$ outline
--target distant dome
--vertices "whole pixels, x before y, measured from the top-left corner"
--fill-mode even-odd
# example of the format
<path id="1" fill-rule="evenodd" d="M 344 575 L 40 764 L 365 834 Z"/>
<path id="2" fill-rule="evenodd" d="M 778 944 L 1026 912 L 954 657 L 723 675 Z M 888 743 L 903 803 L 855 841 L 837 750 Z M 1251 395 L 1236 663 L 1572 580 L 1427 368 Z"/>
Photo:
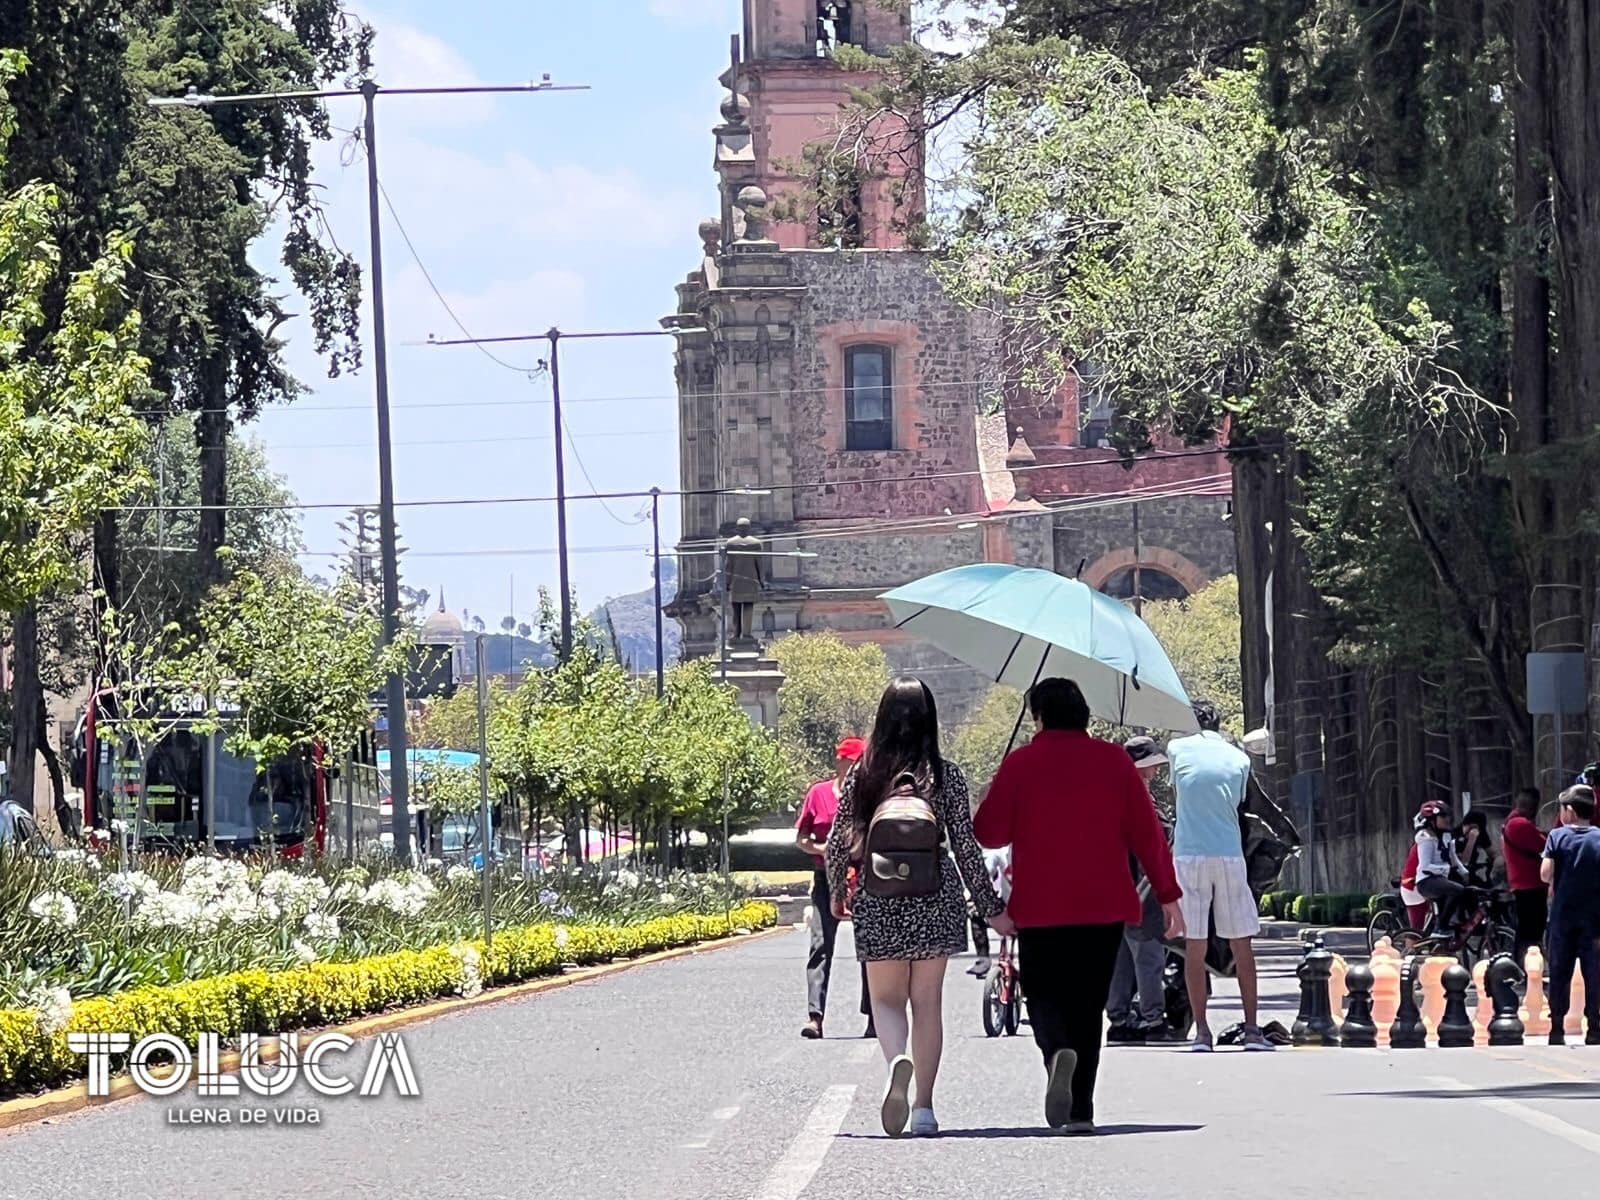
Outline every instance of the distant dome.
<path id="1" fill-rule="evenodd" d="M 421 629 L 419 640 L 423 645 L 438 645 L 459 643 L 465 640 L 464 628 L 460 620 L 446 609 L 442 588 L 439 609 L 428 617 Z"/>

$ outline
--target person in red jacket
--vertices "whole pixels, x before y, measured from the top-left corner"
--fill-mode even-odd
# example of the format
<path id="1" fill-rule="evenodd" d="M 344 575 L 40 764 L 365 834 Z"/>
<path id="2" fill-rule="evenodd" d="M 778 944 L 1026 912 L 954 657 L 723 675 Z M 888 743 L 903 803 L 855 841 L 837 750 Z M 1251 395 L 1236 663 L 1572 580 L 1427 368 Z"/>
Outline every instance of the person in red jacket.
<path id="1" fill-rule="evenodd" d="M 1030 743 L 1005 757 L 974 819 L 978 843 L 989 848 L 1012 847 L 1012 890 L 1007 913 L 1018 929 L 1021 980 L 1034 1034 L 1048 1071 L 1045 1110 L 1048 1126 L 1069 1134 L 1093 1134 L 1094 1096 L 1102 1042 L 1102 1018 L 1125 926 L 1140 919 L 1141 906 L 1128 866 L 1130 853 L 1137 859 L 1162 907 L 1167 938 L 1184 936 L 1178 903 L 1181 894 L 1162 826 L 1133 760 L 1121 746 L 1088 736 L 1089 709 L 1080 688 L 1070 680 L 1052 677 L 1034 685 L 1027 700 L 1039 731 Z"/>
<path id="2" fill-rule="evenodd" d="M 1541 804 L 1541 793 L 1537 787 L 1525 787 L 1517 793 L 1513 811 L 1504 824 L 1501 835 L 1508 887 L 1513 896 L 1517 920 L 1514 956 L 1519 966 L 1524 963 L 1527 949 L 1543 942 L 1548 916 L 1548 889 L 1539 876 L 1548 835 L 1538 829 L 1535 819 Z"/>

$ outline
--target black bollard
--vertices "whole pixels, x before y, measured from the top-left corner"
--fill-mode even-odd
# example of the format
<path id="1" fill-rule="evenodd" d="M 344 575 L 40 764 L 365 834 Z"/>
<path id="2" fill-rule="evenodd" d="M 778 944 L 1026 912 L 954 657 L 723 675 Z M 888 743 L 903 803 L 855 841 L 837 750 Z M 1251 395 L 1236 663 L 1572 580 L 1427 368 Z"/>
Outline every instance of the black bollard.
<path id="1" fill-rule="evenodd" d="M 1339 1046 L 1338 1028 L 1332 1016 L 1330 987 L 1333 957 L 1319 938 L 1307 952 L 1296 972 L 1301 984 L 1301 1003 L 1299 1013 L 1291 1031 L 1293 1044 L 1297 1046 Z"/>
<path id="2" fill-rule="evenodd" d="M 1426 1046 L 1426 1027 L 1416 1000 L 1417 975 L 1423 958 L 1420 954 L 1406 960 L 1402 966 L 1399 1003 L 1395 1019 L 1391 1025 L 1389 1043 L 1393 1049 L 1422 1048 Z"/>
<path id="3" fill-rule="evenodd" d="M 1346 1048 L 1376 1048 L 1378 1030 L 1373 1020 L 1372 1009 L 1372 992 L 1375 980 L 1370 966 L 1358 963 L 1347 970 L 1346 982 L 1349 998 L 1347 1013 L 1341 1029 L 1341 1045 Z"/>
<path id="4" fill-rule="evenodd" d="M 1485 974 L 1485 982 L 1493 1003 L 1494 1015 L 1489 1026 L 1489 1046 L 1519 1046 L 1524 1044 L 1525 1028 L 1519 1016 L 1519 999 L 1514 985 L 1526 977 L 1510 954 L 1502 953 L 1494 958 Z"/>
<path id="5" fill-rule="evenodd" d="M 1438 1026 L 1438 1045 L 1443 1048 L 1471 1047 L 1475 1042 L 1475 1029 L 1466 1002 L 1467 989 L 1472 985 L 1471 973 L 1457 961 L 1445 969 L 1442 979 L 1446 999 L 1444 1011 Z"/>

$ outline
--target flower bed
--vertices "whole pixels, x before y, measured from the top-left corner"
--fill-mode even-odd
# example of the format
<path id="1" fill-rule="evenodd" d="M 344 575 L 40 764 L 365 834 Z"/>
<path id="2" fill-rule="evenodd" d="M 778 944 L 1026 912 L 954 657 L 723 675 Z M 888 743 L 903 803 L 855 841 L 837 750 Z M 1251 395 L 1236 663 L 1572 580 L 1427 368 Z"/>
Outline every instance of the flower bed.
<path id="1" fill-rule="evenodd" d="M 249 970 L 162 986 L 142 987 L 79 1001 L 65 1014 L 40 1008 L 0 1010 L 0 1095 L 55 1085 L 81 1074 L 85 1060 L 66 1049 L 67 1032 L 129 1032 L 135 1040 L 156 1031 L 174 1034 L 193 1044 L 200 1033 L 276 1032 L 343 1022 L 362 1015 L 557 973 L 565 963 L 592 964 L 686 945 L 776 923 L 776 909 L 768 903 L 746 902 L 724 914 L 679 914 L 619 925 L 531 925 L 497 931 L 489 948 L 480 939 L 400 951 L 344 962 L 315 962 L 280 970 Z"/>

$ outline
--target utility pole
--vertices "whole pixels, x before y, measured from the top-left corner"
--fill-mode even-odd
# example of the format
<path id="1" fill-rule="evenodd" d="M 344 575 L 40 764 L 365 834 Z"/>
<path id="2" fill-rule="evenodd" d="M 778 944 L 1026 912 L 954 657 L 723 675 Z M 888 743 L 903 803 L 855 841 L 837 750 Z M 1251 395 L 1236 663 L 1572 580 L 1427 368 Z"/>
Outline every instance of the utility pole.
<path id="1" fill-rule="evenodd" d="M 656 662 L 656 693 L 658 700 L 662 698 L 664 691 L 664 652 L 663 609 L 661 589 L 661 560 L 659 518 L 659 503 L 661 492 L 660 487 L 651 487 L 651 512 L 653 547 L 654 579 L 655 656 Z"/>
<path id="2" fill-rule="evenodd" d="M 561 336 L 559 329 L 552 327 L 547 333 L 550 350 L 549 367 L 551 379 L 554 434 L 554 455 L 557 523 L 557 546 L 560 595 L 560 643 L 559 662 L 565 663 L 571 656 L 572 622 L 564 472 L 564 455 L 559 362 L 559 343 Z"/>
<path id="3" fill-rule="evenodd" d="M 479 632 L 476 636 L 476 651 L 478 662 L 477 681 L 478 770 L 480 794 L 480 842 L 482 857 L 482 901 L 485 948 L 492 944 L 492 843 L 486 728 L 486 716 L 488 700 L 487 673 L 485 667 L 485 635 Z"/>
<path id="4" fill-rule="evenodd" d="M 369 79 L 360 88 L 364 104 L 363 131 L 367 168 L 376 399 L 377 443 L 379 475 L 379 524 L 383 619 L 382 646 L 387 649 L 399 639 L 398 561 L 390 411 L 388 388 L 385 318 L 374 101 L 379 87 Z M 404 671 L 397 666 L 388 674 L 385 691 L 390 760 L 390 785 L 395 851 L 402 865 L 410 865 L 409 772 L 408 737 Z"/>
<path id="5" fill-rule="evenodd" d="M 559 661 L 565 662 L 570 655 L 572 615 L 571 609 L 569 557 L 567 539 L 563 425 L 561 411 L 559 344 L 562 340 L 655 337 L 701 332 L 698 326 L 677 325 L 667 329 L 609 331 L 566 333 L 554 327 L 541 334 L 522 334 L 479 338 L 441 339 L 429 338 L 429 344 L 435 346 L 476 346 L 546 340 L 549 345 L 548 369 L 551 376 L 554 437 L 555 499 L 557 514 L 557 546 L 561 629 Z M 660 668 L 660 621 L 659 585 L 657 589 L 658 673 Z"/>
<path id="6" fill-rule="evenodd" d="M 356 89 L 303 90 L 226 96 L 201 95 L 193 86 L 184 97 L 152 97 L 148 102 L 152 108 L 209 108 L 222 105 L 270 103 L 360 96 L 363 102 L 363 135 L 366 154 L 371 264 L 379 476 L 379 527 L 381 547 L 383 614 L 382 646 L 389 647 L 399 638 L 398 558 L 388 388 L 380 219 L 380 190 L 375 143 L 375 101 L 380 91 L 394 95 L 451 95 L 514 92 L 587 90 L 585 85 L 554 87 L 547 74 L 538 84 L 383 89 L 369 78 Z M 394 851 L 402 865 L 411 864 L 410 819 L 408 800 L 409 771 L 404 669 L 396 665 L 386 680 L 385 703 L 390 759 L 390 778 Z"/>

